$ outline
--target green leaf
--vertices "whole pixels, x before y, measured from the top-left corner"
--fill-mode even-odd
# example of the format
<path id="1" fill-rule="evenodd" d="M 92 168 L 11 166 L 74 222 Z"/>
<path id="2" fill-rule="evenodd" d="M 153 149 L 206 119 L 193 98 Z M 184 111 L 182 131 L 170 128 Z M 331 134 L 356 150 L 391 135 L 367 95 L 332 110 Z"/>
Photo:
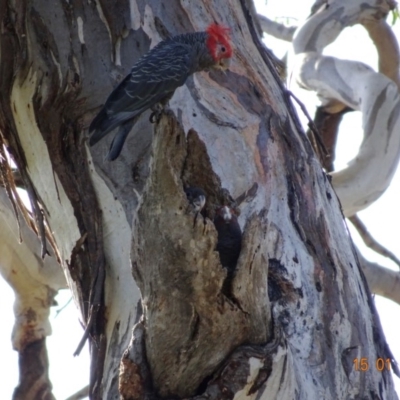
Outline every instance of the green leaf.
<path id="1" fill-rule="evenodd" d="M 399 9 L 397 7 L 395 8 L 391 11 L 392 17 L 392 21 L 391 25 L 394 26 L 396 22 L 400 15 L 399 13 Z"/>

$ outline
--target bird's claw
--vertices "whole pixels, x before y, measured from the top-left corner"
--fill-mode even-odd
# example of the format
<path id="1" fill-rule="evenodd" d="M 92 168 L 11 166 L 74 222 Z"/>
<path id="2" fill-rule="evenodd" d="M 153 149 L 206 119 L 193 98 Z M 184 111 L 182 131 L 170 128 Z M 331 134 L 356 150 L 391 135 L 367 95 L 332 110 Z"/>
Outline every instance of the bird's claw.
<path id="1" fill-rule="evenodd" d="M 153 124 L 154 123 L 158 123 L 160 121 L 162 112 L 157 111 L 153 111 L 155 112 L 152 112 L 149 118 L 149 122 Z"/>
<path id="2" fill-rule="evenodd" d="M 152 123 L 159 123 L 160 120 L 162 115 L 165 111 L 165 107 L 158 103 L 159 104 L 157 104 L 151 108 L 153 112 L 151 114 L 149 118 L 149 122 Z"/>

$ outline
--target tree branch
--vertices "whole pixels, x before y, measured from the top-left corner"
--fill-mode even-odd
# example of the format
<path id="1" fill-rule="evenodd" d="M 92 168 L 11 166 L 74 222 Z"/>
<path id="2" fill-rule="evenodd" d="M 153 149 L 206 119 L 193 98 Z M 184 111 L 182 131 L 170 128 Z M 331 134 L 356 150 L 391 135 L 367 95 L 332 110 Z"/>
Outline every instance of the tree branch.
<path id="1" fill-rule="evenodd" d="M 46 339 L 43 338 L 30 343 L 19 352 L 19 362 L 20 372 L 19 383 L 14 392 L 13 396 L 13 400 L 39 399 L 48 400 L 56 400 L 52 393 L 52 386 L 49 377 L 49 364 L 46 345 Z"/>
<path id="2" fill-rule="evenodd" d="M 400 275 L 399 273 L 383 267 L 377 263 L 371 262 L 364 258 L 362 254 L 357 250 L 361 266 L 365 275 L 371 290 L 374 293 L 389 299 L 399 304 L 400 304 Z"/>
<path id="3" fill-rule="evenodd" d="M 273 21 L 268 18 L 264 15 L 258 14 L 260 25 L 263 31 L 264 32 L 279 39 L 290 42 L 293 38 L 294 33 L 298 27 L 292 26 L 288 27 L 283 24 Z"/>
<path id="4" fill-rule="evenodd" d="M 400 54 L 398 42 L 393 31 L 384 19 L 376 20 L 369 20 L 369 19 L 362 23 L 362 24 L 368 32 L 377 50 L 379 59 L 379 72 L 386 76 L 397 84 L 398 88 L 400 88 L 400 79 L 399 75 L 400 61 Z"/>
<path id="5" fill-rule="evenodd" d="M 14 349 L 18 351 L 20 375 L 19 384 L 14 394 L 14 399 L 42 398 L 48 400 L 53 398 L 51 391 L 51 385 L 48 375 L 48 363 L 46 345 L 46 336 L 51 335 L 51 328 L 49 320 L 50 307 L 54 304 L 54 298 L 59 289 L 67 287 L 64 275 L 55 255 L 42 259 L 40 253 L 40 240 L 21 215 L 19 208 L 13 209 L 5 189 L 0 186 L 0 273 L 13 289 L 15 296 L 14 310 L 15 322 L 12 334 L 12 342 Z M 15 216 L 15 212 L 19 215 L 20 233 L 23 240 L 19 241 L 17 220 Z"/>
<path id="6" fill-rule="evenodd" d="M 89 394 L 89 384 L 71 396 L 66 399 L 67 400 L 80 400 L 86 398 Z"/>
<path id="7" fill-rule="evenodd" d="M 374 239 L 361 219 L 356 215 L 348 218 L 356 229 L 360 236 L 363 240 L 366 246 L 370 248 L 379 254 L 390 259 L 400 268 L 400 260 L 390 251 Z"/>
<path id="8" fill-rule="evenodd" d="M 361 110 L 363 117 L 364 138 L 357 156 L 345 169 L 332 173 L 332 181 L 337 194 L 341 201 L 344 214 L 350 216 L 372 204 L 389 186 L 399 160 L 400 136 L 400 98 L 398 89 L 391 79 L 376 73 L 369 67 L 359 62 L 347 61 L 321 55 L 323 49 L 335 40 L 344 27 L 384 17 L 392 7 L 392 3 L 369 0 L 367 8 L 358 1 L 344 3 L 336 1 L 331 2 L 329 7 L 323 7 L 302 26 L 293 41 L 293 45 L 299 67 L 296 74 L 300 85 L 316 92 L 324 103 L 329 103 L 334 98 L 354 109 Z"/>

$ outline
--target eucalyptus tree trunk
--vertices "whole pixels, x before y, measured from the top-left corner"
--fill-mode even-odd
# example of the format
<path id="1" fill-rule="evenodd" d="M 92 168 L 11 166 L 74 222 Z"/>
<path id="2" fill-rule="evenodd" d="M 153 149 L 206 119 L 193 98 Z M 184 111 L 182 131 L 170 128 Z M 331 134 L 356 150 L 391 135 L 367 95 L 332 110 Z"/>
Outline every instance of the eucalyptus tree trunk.
<path id="1" fill-rule="evenodd" d="M 84 336 L 91 344 L 90 395 L 92 399 L 191 398 L 244 398 L 293 399 L 396 398 L 388 368 L 393 360 L 382 333 L 380 323 L 343 220 L 338 199 L 304 135 L 270 55 L 261 42 L 260 32 L 250 0 L 209 1 L 152 0 L 71 2 L 34 0 L 26 2 L 2 2 L 2 7 L 0 124 L 2 140 L 18 167 L 32 203 L 44 256 L 47 242 L 52 244 L 87 327 Z M 143 114 L 131 132 L 120 157 L 114 162 L 105 161 L 112 134 L 93 148 L 87 146 L 87 127 L 113 88 L 123 78 L 140 55 L 169 35 L 204 30 L 213 20 L 229 26 L 235 48 L 233 62 L 228 72 L 197 73 L 175 92 L 168 110 L 156 124 L 149 123 L 149 111 Z M 243 236 L 241 253 L 233 277 L 222 267 L 216 247 L 218 235 L 211 218 L 220 205 L 228 205 L 238 213 Z M 186 186 L 202 187 L 207 197 L 205 216 L 192 214 L 184 192 Z M 384 360 L 383 372 L 375 368 L 377 359 Z M 9 192 L 13 193 L 13 178 L 7 173 Z"/>

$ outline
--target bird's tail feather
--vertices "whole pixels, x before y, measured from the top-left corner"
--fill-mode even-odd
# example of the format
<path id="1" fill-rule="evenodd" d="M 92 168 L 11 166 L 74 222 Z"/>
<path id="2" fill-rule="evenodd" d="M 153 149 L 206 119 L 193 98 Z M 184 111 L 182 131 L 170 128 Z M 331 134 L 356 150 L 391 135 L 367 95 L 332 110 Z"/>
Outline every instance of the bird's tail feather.
<path id="1" fill-rule="evenodd" d="M 110 149 L 106 158 L 110 161 L 114 161 L 120 154 L 127 136 L 131 130 L 137 119 L 137 117 L 135 117 L 123 123 L 119 128 L 119 129 L 110 145 Z"/>
<path id="2" fill-rule="evenodd" d="M 99 113 L 93 120 L 89 128 L 89 134 L 91 134 L 89 141 L 90 146 L 92 146 L 101 140 L 105 136 L 119 125 L 128 118 L 130 117 L 130 114 L 124 113 L 119 113 L 111 117 L 104 108 L 99 112 Z"/>
<path id="3" fill-rule="evenodd" d="M 135 117 L 139 113 L 125 112 L 119 112 L 113 115 L 109 115 L 104 107 L 99 113 L 93 120 L 89 128 L 89 134 L 91 134 L 89 141 L 89 145 L 92 146 L 98 142 L 106 135 L 118 126 Z"/>
<path id="4" fill-rule="evenodd" d="M 96 144 L 99 141 L 107 134 L 116 126 L 113 118 L 110 118 L 105 109 L 103 108 L 99 113 L 93 120 L 90 125 L 89 132 L 91 136 L 89 140 L 89 145 L 92 146 Z"/>

